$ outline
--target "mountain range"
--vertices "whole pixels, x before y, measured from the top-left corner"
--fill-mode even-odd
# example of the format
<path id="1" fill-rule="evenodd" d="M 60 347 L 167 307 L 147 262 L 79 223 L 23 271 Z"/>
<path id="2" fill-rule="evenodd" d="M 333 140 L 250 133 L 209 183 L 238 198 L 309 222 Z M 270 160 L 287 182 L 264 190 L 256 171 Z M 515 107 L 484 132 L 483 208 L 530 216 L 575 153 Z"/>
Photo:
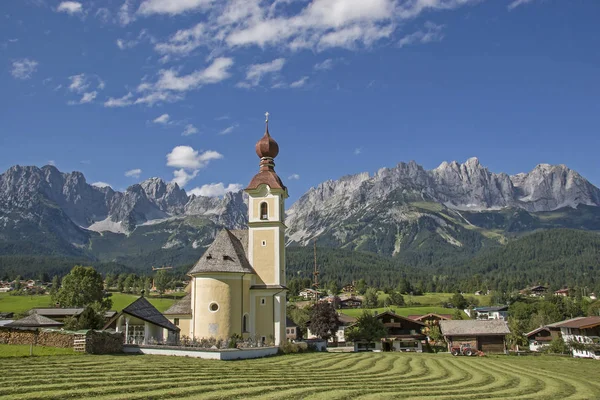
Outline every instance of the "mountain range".
<path id="1" fill-rule="evenodd" d="M 362 173 L 324 182 L 306 192 L 287 211 L 287 241 L 289 246 L 303 247 L 316 238 L 320 246 L 374 252 L 387 257 L 394 257 L 409 265 L 438 265 L 452 259 L 469 259 L 484 249 L 502 246 L 516 237 L 539 230 L 564 227 L 595 231 L 600 229 L 600 190 L 576 172 L 563 165 L 540 164 L 530 172 L 510 176 L 503 173 L 492 173 L 474 157 L 463 163 L 445 162 L 435 169 L 426 170 L 413 161 L 381 169 L 374 174 Z M 222 226 L 234 229 L 244 228 L 247 219 L 246 200 L 243 192 L 228 193 L 222 198 L 189 195 L 176 184 L 153 178 L 131 186 L 123 192 L 88 184 L 81 172 L 63 173 L 53 166 L 13 166 L 0 176 L 0 256 L 29 255 L 73 257 L 121 264 L 141 271 L 160 264 L 185 265 L 196 260 Z"/>

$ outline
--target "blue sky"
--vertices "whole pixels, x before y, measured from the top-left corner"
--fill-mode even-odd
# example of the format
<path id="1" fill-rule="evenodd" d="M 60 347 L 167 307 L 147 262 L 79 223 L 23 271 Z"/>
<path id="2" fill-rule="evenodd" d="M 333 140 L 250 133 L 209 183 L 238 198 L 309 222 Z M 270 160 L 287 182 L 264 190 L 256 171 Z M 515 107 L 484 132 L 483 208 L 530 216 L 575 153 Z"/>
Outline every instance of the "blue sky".
<path id="1" fill-rule="evenodd" d="M 429 170 L 446 160 L 463 162 L 474 155 L 493 172 L 524 173 L 540 163 L 567 164 L 598 186 L 600 182 L 599 154 L 600 142 L 600 2 L 545 0 L 276 0 L 151 0 L 75 1 L 26 0 L 1 2 L 0 21 L 0 170 L 13 166 L 54 164 L 62 171 L 82 170 L 90 183 L 104 182 L 119 190 L 153 176 L 179 182 L 189 192 L 215 195 L 246 185 L 259 167 L 253 147 L 264 131 L 264 112 L 270 111 L 270 131 L 281 146 L 276 169 L 289 188 L 292 201 L 321 181 L 414 160 Z"/>

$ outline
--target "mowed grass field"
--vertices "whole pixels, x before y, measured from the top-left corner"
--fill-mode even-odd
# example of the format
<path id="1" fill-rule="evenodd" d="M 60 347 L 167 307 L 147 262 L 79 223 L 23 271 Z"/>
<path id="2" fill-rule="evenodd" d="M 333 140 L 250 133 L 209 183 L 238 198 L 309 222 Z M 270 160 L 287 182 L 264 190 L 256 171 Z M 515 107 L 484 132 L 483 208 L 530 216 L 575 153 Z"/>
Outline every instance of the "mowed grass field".
<path id="1" fill-rule="evenodd" d="M 31 308 L 46 307 L 53 307 L 50 295 L 18 296 L 12 296 L 8 293 L 0 293 L 0 312 L 8 312 L 21 313 L 30 310 Z M 111 298 L 113 302 L 112 310 L 120 311 L 139 297 L 139 295 L 119 293 L 112 293 Z M 165 296 L 161 298 L 149 295 L 148 300 L 161 312 L 169 308 L 176 300 L 171 296 Z M 177 298 L 181 298 L 185 293 L 180 293 Z"/>
<path id="2" fill-rule="evenodd" d="M 339 311 L 342 313 L 353 317 L 357 317 L 363 314 L 363 312 L 367 311 L 371 313 L 376 310 L 379 313 L 386 311 L 392 311 L 398 315 L 402 316 L 415 315 L 422 315 L 430 313 L 445 314 L 453 314 L 455 311 L 455 309 L 450 309 L 437 306 L 402 307 L 395 306 L 391 306 L 389 307 L 378 308 L 370 309 L 343 309 Z M 466 319 L 466 314 L 461 311 L 461 312 Z"/>
<path id="3" fill-rule="evenodd" d="M 227 362 L 165 356 L 61 356 L 22 358 L 8 358 L 3 360 L 3 373 L 0 377 L 0 398 L 31 399 L 67 398 L 72 399 L 250 399 L 457 399 L 600 399 L 600 362 L 557 357 L 509 356 L 487 357 L 454 357 L 444 354 L 374 353 L 313 353 L 282 356 L 262 359 Z"/>

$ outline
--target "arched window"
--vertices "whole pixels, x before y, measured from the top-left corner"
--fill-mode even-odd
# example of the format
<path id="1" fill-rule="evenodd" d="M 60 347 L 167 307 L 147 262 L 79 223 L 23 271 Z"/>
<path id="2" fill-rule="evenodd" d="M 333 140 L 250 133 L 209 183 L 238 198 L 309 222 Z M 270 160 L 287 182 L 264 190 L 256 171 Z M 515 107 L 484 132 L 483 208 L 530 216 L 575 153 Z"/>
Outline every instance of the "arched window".
<path id="1" fill-rule="evenodd" d="M 248 315 L 246 314 L 243 315 L 242 328 L 242 332 L 244 333 L 248 332 Z"/>
<path id="2" fill-rule="evenodd" d="M 268 218 L 268 206 L 266 202 L 262 202 L 260 206 L 260 219 L 263 220 L 267 220 Z"/>

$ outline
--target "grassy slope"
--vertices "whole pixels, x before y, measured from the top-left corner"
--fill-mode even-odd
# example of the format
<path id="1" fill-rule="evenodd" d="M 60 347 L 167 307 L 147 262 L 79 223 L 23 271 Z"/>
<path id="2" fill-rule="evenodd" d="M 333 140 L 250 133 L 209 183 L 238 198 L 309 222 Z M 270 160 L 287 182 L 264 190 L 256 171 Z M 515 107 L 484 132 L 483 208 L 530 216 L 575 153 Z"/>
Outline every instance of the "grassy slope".
<path id="1" fill-rule="evenodd" d="M 10 312 L 21 313 L 37 307 L 48 307 L 53 306 L 49 295 L 29 296 L 11 296 L 7 293 L 0 293 L 0 312 Z M 112 309 L 115 310 L 120 311 L 139 297 L 138 295 L 118 293 L 113 293 L 112 297 L 113 303 Z M 167 309 L 176 301 L 172 298 L 163 298 L 149 297 L 148 300 L 161 312 Z"/>
<path id="2" fill-rule="evenodd" d="M 570 398 L 585 399 L 597 399 L 600 392 L 600 381 L 591 377 L 600 376 L 600 363 L 590 360 L 548 357 L 453 357 L 446 354 L 368 353 L 311 353 L 232 362 L 161 356 L 121 356 L 43 357 L 7 359 L 3 362 L 3 373 L 0 377 L 0 397 L 13 398 L 101 398 L 109 400 L 124 399 L 228 399 L 232 398 L 283 399 L 386 399 L 390 398 L 455 400 L 496 398 L 501 399 L 530 399 L 549 400 Z"/>
<path id="3" fill-rule="evenodd" d="M 341 310 L 342 313 L 353 317 L 358 317 L 365 311 L 371 312 L 375 311 L 380 312 L 390 310 L 397 314 L 401 316 L 416 315 L 432 313 L 445 314 L 451 314 L 456 310 L 435 306 L 404 307 L 391 306 L 387 308 L 361 309 L 345 309 Z M 463 313 L 464 317 L 467 315 Z"/>
<path id="4" fill-rule="evenodd" d="M 423 306 L 437 306 L 444 302 L 448 302 L 450 298 L 455 294 L 453 293 L 424 293 L 423 295 L 417 296 L 403 295 L 405 302 L 409 302 L 418 303 Z M 488 306 L 490 302 L 490 295 L 484 295 L 476 296 L 473 294 L 465 294 L 464 297 L 473 297 L 479 301 L 479 306 Z M 378 299 L 382 301 L 389 297 L 388 295 L 380 291 L 378 294 Z"/>
<path id="5" fill-rule="evenodd" d="M 0 344 L 0 358 L 17 357 L 22 357 L 30 355 L 30 345 L 14 345 Z M 66 355 L 81 355 L 81 353 L 76 353 L 73 349 L 69 348 L 59 348 L 40 346 L 34 346 L 33 351 L 33 356 L 43 356 Z"/>

